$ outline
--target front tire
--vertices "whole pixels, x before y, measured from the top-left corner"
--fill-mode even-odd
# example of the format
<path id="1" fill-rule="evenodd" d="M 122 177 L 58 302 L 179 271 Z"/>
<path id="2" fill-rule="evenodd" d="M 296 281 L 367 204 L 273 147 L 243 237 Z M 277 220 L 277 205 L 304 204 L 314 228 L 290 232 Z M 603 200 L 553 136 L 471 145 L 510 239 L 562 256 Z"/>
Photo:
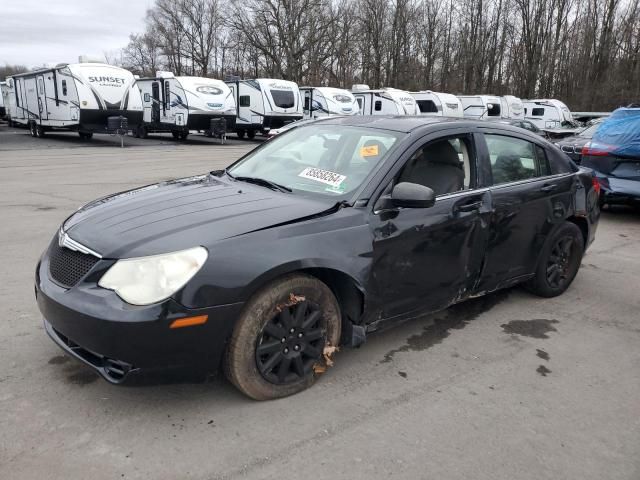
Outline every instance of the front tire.
<path id="1" fill-rule="evenodd" d="M 236 131 L 236 134 L 239 139 L 244 139 L 245 135 L 245 130 L 240 129 Z"/>
<path id="2" fill-rule="evenodd" d="M 548 298 L 557 296 L 565 292 L 574 279 L 579 269 L 584 251 L 584 241 L 581 230 L 574 224 L 570 222 L 565 222 L 549 237 L 542 251 L 534 277 L 526 285 L 531 292 L 539 296 Z"/>
<path id="3" fill-rule="evenodd" d="M 315 365 L 322 361 L 325 345 L 338 346 L 341 332 L 341 314 L 336 298 L 326 284 L 311 276 L 298 274 L 287 276 L 270 283 L 251 298 L 237 322 L 227 349 L 225 372 L 230 381 L 243 393 L 256 400 L 268 400 L 292 395 L 310 387 L 316 380 Z"/>
<path id="4" fill-rule="evenodd" d="M 254 130 L 249 130 L 247 133 L 248 140 L 249 139 L 254 139 L 256 135 L 256 131 Z"/>

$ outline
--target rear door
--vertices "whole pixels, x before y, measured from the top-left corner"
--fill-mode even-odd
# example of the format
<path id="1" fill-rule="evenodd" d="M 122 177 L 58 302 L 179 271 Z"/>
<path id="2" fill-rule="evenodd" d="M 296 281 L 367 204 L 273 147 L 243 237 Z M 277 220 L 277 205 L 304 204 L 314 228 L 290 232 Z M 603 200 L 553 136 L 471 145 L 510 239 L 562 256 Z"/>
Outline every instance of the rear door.
<path id="1" fill-rule="evenodd" d="M 481 158 L 487 167 L 493 210 L 490 222 L 490 234 L 482 276 L 477 291 L 490 291 L 520 280 L 534 272 L 539 253 L 547 236 L 557 223 L 564 221 L 567 212 L 571 210 L 575 181 L 570 173 L 552 175 L 545 144 L 512 132 L 486 129 L 481 144 Z"/>

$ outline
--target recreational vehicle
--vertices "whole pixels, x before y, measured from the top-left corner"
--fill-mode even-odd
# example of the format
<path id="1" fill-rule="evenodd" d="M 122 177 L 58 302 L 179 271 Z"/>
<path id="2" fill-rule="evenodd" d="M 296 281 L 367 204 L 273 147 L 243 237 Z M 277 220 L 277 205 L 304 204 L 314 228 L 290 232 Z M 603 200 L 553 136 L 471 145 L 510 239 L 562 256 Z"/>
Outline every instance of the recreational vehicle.
<path id="1" fill-rule="evenodd" d="M 200 77 L 176 76 L 170 72 L 157 72 L 154 78 L 141 78 L 136 81 L 142 100 L 144 111 L 143 122 L 134 134 L 138 137 L 146 138 L 149 132 L 171 132 L 176 139 L 186 139 L 191 129 L 211 132 L 211 119 L 226 119 L 226 128 L 231 130 L 235 127 L 236 111 L 236 105 L 230 88 L 222 81 Z"/>
<path id="2" fill-rule="evenodd" d="M 524 113 L 524 105 L 521 99 L 517 97 L 510 95 L 506 95 L 501 97 L 500 96 L 501 108 L 501 117 L 508 119 L 514 119 L 521 120 L 525 118 Z"/>
<path id="3" fill-rule="evenodd" d="M 7 117 L 7 113 L 6 106 L 5 97 L 8 94 L 4 92 L 6 92 L 7 88 L 6 82 L 0 82 L 0 119 L 6 119 Z"/>
<path id="4" fill-rule="evenodd" d="M 500 98 L 496 96 L 480 95 L 461 95 L 457 97 L 461 100 L 463 108 L 463 116 L 471 118 L 482 119 L 494 117 L 501 118 L 501 102 Z"/>
<path id="5" fill-rule="evenodd" d="M 32 136 L 42 137 L 49 130 L 60 129 L 77 131 L 82 138 L 90 138 L 95 133 L 113 133 L 114 129 L 112 119 L 117 119 L 118 130 L 125 126 L 118 118 L 123 117 L 127 119 L 128 129 L 136 128 L 142 120 L 142 104 L 138 89 L 134 84 L 134 77 L 130 72 L 121 68 L 101 63 L 79 63 L 77 64 L 61 64 L 55 67 L 11 76 L 9 79 L 15 100 L 11 108 L 10 116 L 13 124 L 29 127 Z"/>
<path id="6" fill-rule="evenodd" d="M 575 125 L 573 117 L 568 107 L 561 101 L 554 99 L 536 99 L 532 100 L 523 100 L 525 116 L 525 118 L 533 123 L 541 129 L 552 129 Z"/>
<path id="7" fill-rule="evenodd" d="M 452 94 L 428 91 L 410 92 L 415 99 L 420 111 L 420 115 L 435 116 L 458 117 L 463 117 L 463 109 L 462 104 L 459 98 Z"/>
<path id="8" fill-rule="evenodd" d="M 420 111 L 415 99 L 409 92 L 392 88 L 387 88 L 371 90 L 368 85 L 353 85 L 352 92 L 359 106 L 360 113 L 364 115 L 419 115 Z"/>
<path id="9" fill-rule="evenodd" d="M 267 134 L 271 128 L 279 128 L 289 123 L 302 119 L 303 113 L 298 85 L 294 82 L 276 79 L 263 79 L 239 80 L 226 82 L 232 91 L 236 106 L 236 113 L 237 117 L 235 129 L 238 137 L 242 138 L 246 135 L 250 138 L 254 138 L 257 132 Z"/>
<path id="10" fill-rule="evenodd" d="M 301 87 L 300 90 L 303 101 L 303 115 L 305 119 L 313 119 L 335 115 L 354 115 L 359 113 L 359 106 L 354 96 L 349 91 L 342 89 L 326 87 Z"/>

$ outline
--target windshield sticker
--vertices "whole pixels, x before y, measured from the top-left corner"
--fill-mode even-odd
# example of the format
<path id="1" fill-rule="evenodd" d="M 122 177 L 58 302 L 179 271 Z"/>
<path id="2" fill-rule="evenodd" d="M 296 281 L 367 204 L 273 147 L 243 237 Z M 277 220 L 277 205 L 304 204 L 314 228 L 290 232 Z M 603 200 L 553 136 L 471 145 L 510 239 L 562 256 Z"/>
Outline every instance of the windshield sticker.
<path id="1" fill-rule="evenodd" d="M 365 146 L 361 147 L 360 152 L 361 157 L 377 156 L 379 153 L 378 145 L 371 145 L 369 146 Z"/>
<path id="2" fill-rule="evenodd" d="M 347 177 L 343 175 L 333 172 L 317 168 L 309 167 L 303 170 L 298 176 L 304 178 L 324 183 L 334 187 L 339 187 L 341 184 Z"/>

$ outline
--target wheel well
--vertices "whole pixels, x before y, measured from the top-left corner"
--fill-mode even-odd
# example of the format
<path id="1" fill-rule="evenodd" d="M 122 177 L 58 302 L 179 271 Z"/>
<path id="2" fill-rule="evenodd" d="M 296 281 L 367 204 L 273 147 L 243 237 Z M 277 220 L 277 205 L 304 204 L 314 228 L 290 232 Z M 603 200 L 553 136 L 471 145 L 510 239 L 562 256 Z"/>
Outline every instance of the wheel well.
<path id="1" fill-rule="evenodd" d="M 315 277 L 324 283 L 331 289 L 335 296 L 341 309 L 343 328 L 343 333 L 349 332 L 352 325 L 360 323 L 364 309 L 364 295 L 361 289 L 353 278 L 346 274 L 337 270 L 326 268 L 308 268 L 299 271 Z"/>
<path id="2" fill-rule="evenodd" d="M 588 222 L 584 217 L 573 216 L 566 219 L 568 221 L 575 224 L 581 230 L 583 238 L 585 249 L 588 241 Z"/>

